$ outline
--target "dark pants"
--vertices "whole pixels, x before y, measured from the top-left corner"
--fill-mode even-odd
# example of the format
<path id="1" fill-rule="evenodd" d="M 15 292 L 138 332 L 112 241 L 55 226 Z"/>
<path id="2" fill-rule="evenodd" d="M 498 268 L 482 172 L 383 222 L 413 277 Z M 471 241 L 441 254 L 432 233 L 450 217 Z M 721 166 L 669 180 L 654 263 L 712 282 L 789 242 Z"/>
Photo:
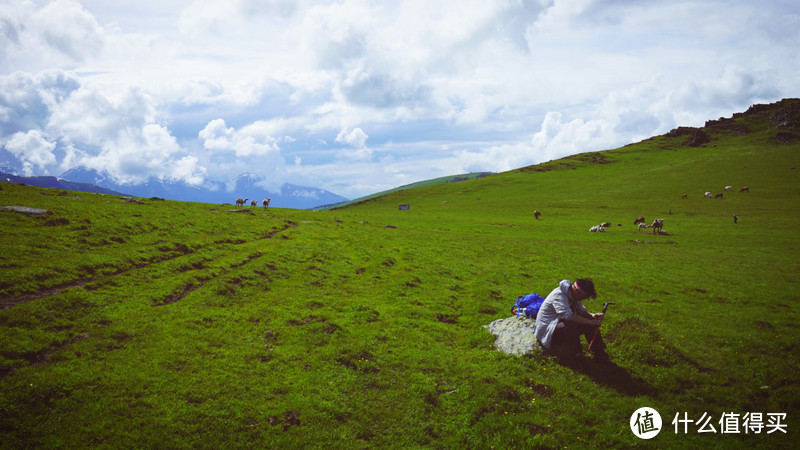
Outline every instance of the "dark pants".
<path id="1" fill-rule="evenodd" d="M 582 351 L 580 340 L 581 334 L 585 337 L 587 344 L 591 343 L 594 337 L 594 343 L 591 348 L 593 352 L 606 349 L 603 340 L 597 326 L 580 324 L 573 322 L 563 321 L 559 322 L 553 335 L 552 342 L 553 347 L 561 349 L 570 353 L 578 353 Z"/>

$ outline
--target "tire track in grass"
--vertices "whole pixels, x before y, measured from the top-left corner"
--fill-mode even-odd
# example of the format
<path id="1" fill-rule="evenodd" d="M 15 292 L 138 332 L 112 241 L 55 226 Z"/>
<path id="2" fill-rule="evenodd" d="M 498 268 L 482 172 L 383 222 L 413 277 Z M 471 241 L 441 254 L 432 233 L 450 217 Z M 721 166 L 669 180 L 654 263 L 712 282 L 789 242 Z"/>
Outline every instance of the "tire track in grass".
<path id="1" fill-rule="evenodd" d="M 26 302 L 37 300 L 42 298 L 55 296 L 59 294 L 64 290 L 73 288 L 84 287 L 89 283 L 97 280 L 94 278 L 81 278 L 71 282 L 62 284 L 46 288 L 40 291 L 22 294 L 17 296 L 8 297 L 0 299 L 0 311 L 7 309 Z M 154 257 L 147 259 L 147 263 L 138 263 L 124 269 L 120 269 L 102 277 L 115 277 L 132 271 L 175 259 L 196 252 L 196 250 L 192 250 L 182 244 L 177 244 L 175 249 L 181 253 L 160 257 Z M 173 249 L 168 249 L 163 251 L 168 251 Z"/>
<path id="2" fill-rule="evenodd" d="M 17 296 L 0 299 L 0 311 L 26 302 L 58 295 L 64 290 L 84 286 L 93 279 L 82 279 L 77 281 L 52 287 L 33 293 L 28 293 Z M 23 359 L 27 360 L 33 367 L 46 363 L 52 355 L 56 354 L 74 343 L 89 337 L 88 331 L 79 334 L 34 353 L 23 355 Z M 181 300 L 193 291 L 202 287 L 205 283 L 214 277 L 199 277 L 200 284 L 190 283 L 162 298 L 153 300 L 152 306 L 162 306 L 174 303 Z M 184 247 L 188 251 L 156 259 L 152 258 L 145 264 L 138 264 L 134 266 L 107 276 L 107 278 L 119 276 L 134 270 L 145 268 L 197 252 Z M 248 255 L 244 260 L 230 265 L 227 269 L 223 269 L 221 275 L 246 265 L 265 255 L 261 252 L 256 252 Z M 267 239 L 272 238 L 290 228 L 295 228 L 297 224 L 288 220 L 283 227 L 274 230 L 257 239 Z M 0 380 L 11 375 L 22 366 L 12 366 L 10 367 L 0 367 Z M 196 263 L 188 266 L 187 270 L 200 270 L 206 268 L 202 263 Z M 111 322 L 102 322 L 100 326 L 108 326 Z M 235 242 L 235 245 L 246 243 L 247 241 Z"/>
<path id="3" fill-rule="evenodd" d="M 39 291 L 26 293 L 15 296 L 0 298 L 0 311 L 5 310 L 24 303 L 58 295 L 65 290 L 75 288 L 85 288 L 86 284 L 96 280 L 92 278 L 82 278 L 71 282 L 49 287 Z M 176 244 L 174 248 L 159 249 L 164 252 L 174 250 L 179 253 L 160 257 L 149 258 L 145 263 L 138 263 L 110 274 L 106 277 L 113 277 L 125 274 L 131 271 L 149 267 L 153 265 L 165 262 L 194 253 L 206 247 L 202 246 L 192 249 L 188 248 L 185 244 Z M 289 229 L 297 226 L 296 222 L 286 221 L 283 227 L 274 229 L 262 237 L 255 238 L 258 240 L 267 239 L 271 239 Z M 162 304 L 174 303 L 179 300 L 193 290 L 201 286 L 197 286 L 192 289 L 184 289 L 184 293 L 173 300 Z M 251 256 L 249 259 L 241 263 L 239 266 L 246 264 L 256 258 Z M 248 241 L 235 242 L 238 243 L 244 243 Z"/>
<path id="4" fill-rule="evenodd" d="M 168 295 L 161 299 L 153 300 L 153 306 L 163 306 L 178 302 L 195 290 L 203 287 L 205 283 L 215 277 L 201 277 L 195 280 L 200 282 L 197 284 L 191 282 L 186 284 L 182 289 Z M 235 269 L 240 268 L 263 256 L 264 253 L 257 251 L 250 254 L 240 262 L 231 264 L 227 269 L 223 269 L 220 273 L 215 276 L 219 277 Z M 298 225 L 292 221 L 286 221 L 283 227 L 274 229 L 266 234 L 262 237 L 255 238 L 255 240 L 271 239 L 290 228 L 294 228 Z M 245 240 L 240 243 L 245 243 Z"/>
<path id="5" fill-rule="evenodd" d="M 22 294 L 17 296 L 9 297 L 0 299 L 0 311 L 11 308 L 17 305 L 42 298 L 58 295 L 63 290 L 79 287 L 83 287 L 90 280 L 82 279 L 74 282 L 57 285 L 38 292 Z"/>
<path id="6" fill-rule="evenodd" d="M 88 338 L 89 334 L 85 332 L 80 334 L 72 336 L 69 338 L 58 344 L 48 347 L 37 352 L 27 353 L 20 355 L 24 360 L 28 361 L 30 366 L 38 366 L 48 361 L 50 357 L 70 345 L 81 340 Z M 0 380 L 1 380 L 15 373 L 18 369 L 26 366 L 11 366 L 9 367 L 0 367 Z"/>

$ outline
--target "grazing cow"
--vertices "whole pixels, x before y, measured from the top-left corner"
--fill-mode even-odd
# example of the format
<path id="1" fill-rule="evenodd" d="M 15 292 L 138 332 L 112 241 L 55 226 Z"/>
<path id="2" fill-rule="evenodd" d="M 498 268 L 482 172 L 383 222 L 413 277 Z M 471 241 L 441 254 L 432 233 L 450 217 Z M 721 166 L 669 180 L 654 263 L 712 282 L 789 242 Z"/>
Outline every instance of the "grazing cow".
<path id="1" fill-rule="evenodd" d="M 538 210 L 535 210 L 534 213 L 534 218 L 538 220 L 541 214 Z"/>
<path id="2" fill-rule="evenodd" d="M 635 225 L 639 224 L 640 223 L 644 223 L 646 219 L 642 216 L 639 216 L 639 217 L 635 219 L 634 224 Z"/>
<path id="3" fill-rule="evenodd" d="M 735 224 L 738 223 L 738 217 L 735 213 L 733 216 L 733 220 Z"/>
<path id="4" fill-rule="evenodd" d="M 723 197 L 723 193 L 719 193 L 714 196 L 715 199 L 722 199 Z"/>
<path id="5" fill-rule="evenodd" d="M 705 192 L 704 196 L 706 197 L 704 198 L 709 198 L 709 199 L 713 197 L 714 196 L 710 193 L 712 192 Z"/>
<path id="6" fill-rule="evenodd" d="M 589 231 L 592 232 L 605 232 L 605 228 L 600 225 L 594 225 L 596 226 L 592 226 Z"/>
<path id="7" fill-rule="evenodd" d="M 660 233 L 663 227 L 663 218 L 659 219 L 655 219 L 651 226 L 653 229 L 653 234 L 655 234 Z"/>
<path id="8" fill-rule="evenodd" d="M 611 223 L 609 222 L 604 222 L 600 224 L 600 226 L 605 228 L 606 227 L 610 227 L 611 225 Z"/>
<path id="9" fill-rule="evenodd" d="M 747 186 L 745 186 L 740 189 L 740 192 L 749 192 L 749 187 Z"/>
<path id="10" fill-rule="evenodd" d="M 688 194 L 684 193 L 683 195 L 682 193 L 682 199 L 686 199 L 688 198 Z"/>
<path id="11" fill-rule="evenodd" d="M 271 200 L 271 198 L 265 198 L 262 203 L 265 209 L 268 207 Z"/>
<path id="12" fill-rule="evenodd" d="M 728 191 L 732 189 L 732 186 L 728 185 L 730 186 L 725 186 L 724 189 L 724 191 Z"/>
<path id="13" fill-rule="evenodd" d="M 643 223 L 639 223 L 638 227 L 638 231 L 640 232 L 644 230 L 645 230 L 651 226 L 647 224 L 642 222 Z"/>

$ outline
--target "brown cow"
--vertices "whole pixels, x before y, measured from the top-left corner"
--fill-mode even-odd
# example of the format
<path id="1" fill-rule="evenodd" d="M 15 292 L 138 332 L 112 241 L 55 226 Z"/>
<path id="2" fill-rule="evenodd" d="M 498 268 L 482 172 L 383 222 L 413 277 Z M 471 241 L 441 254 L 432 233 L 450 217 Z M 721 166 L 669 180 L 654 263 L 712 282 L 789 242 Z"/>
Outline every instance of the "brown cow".
<path id="1" fill-rule="evenodd" d="M 535 219 L 537 219 L 538 220 L 541 214 L 538 210 L 535 210 L 534 213 Z"/>
<path id="2" fill-rule="evenodd" d="M 688 198 L 688 194 L 683 194 L 682 197 L 682 199 L 686 199 Z"/>
<path id="3" fill-rule="evenodd" d="M 636 225 L 640 223 L 644 223 L 645 221 L 645 217 L 641 216 L 640 216 L 634 220 L 634 225 Z"/>
<path id="4" fill-rule="evenodd" d="M 717 199 L 722 199 L 723 197 L 723 193 L 719 193 L 717 194 L 716 194 L 714 198 Z"/>
<path id="5" fill-rule="evenodd" d="M 740 192 L 749 192 L 749 187 L 747 186 L 745 186 L 740 189 Z"/>

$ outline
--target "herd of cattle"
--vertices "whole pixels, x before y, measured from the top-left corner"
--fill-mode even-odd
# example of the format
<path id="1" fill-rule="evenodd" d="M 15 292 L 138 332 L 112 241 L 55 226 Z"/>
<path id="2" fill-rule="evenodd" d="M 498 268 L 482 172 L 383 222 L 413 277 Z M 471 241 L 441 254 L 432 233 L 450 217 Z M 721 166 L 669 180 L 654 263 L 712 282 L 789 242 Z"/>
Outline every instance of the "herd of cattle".
<path id="1" fill-rule="evenodd" d="M 653 234 L 662 234 L 664 219 L 660 218 L 654 219 L 652 223 L 648 224 L 644 216 L 639 216 L 634 221 L 634 225 L 638 227 L 639 232 L 645 231 L 649 229 L 653 229 Z M 606 228 L 611 226 L 611 222 L 606 222 L 592 226 L 589 231 L 592 232 L 605 232 Z M 705 192 L 703 197 L 708 198 L 720 199 L 723 198 L 723 193 L 719 193 L 713 196 L 711 192 Z M 739 192 L 749 192 L 749 186 L 745 186 L 740 188 Z M 541 214 L 537 209 L 534 213 L 535 218 L 538 220 Z M 729 191 L 734 188 L 731 186 L 725 186 L 724 191 Z M 682 196 L 683 200 L 688 198 L 688 194 L 683 194 Z M 738 218 L 735 214 L 733 218 L 735 224 Z"/>

